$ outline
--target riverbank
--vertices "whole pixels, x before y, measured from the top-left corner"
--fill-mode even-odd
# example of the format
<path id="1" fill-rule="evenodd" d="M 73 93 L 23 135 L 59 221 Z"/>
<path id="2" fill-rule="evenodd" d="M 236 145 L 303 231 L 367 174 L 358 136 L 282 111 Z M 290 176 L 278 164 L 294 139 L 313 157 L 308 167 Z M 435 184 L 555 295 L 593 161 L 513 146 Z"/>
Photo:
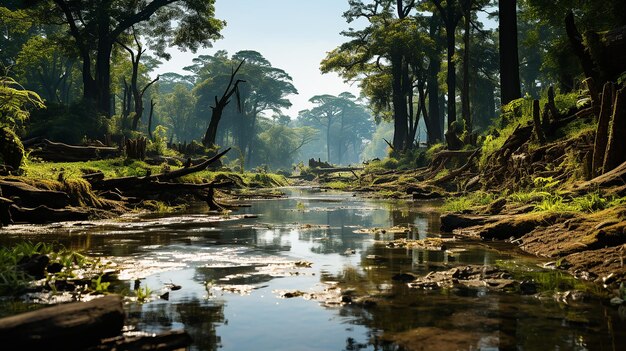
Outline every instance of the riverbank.
<path id="1" fill-rule="evenodd" d="M 626 155 L 619 150 L 622 118 L 625 112 L 615 96 L 625 96 L 625 89 L 607 82 L 601 94 L 583 86 L 580 92 L 564 95 L 555 94 L 552 89 L 540 100 L 522 98 L 502 107 L 502 115 L 473 143 L 460 150 L 447 150 L 441 145 L 404 153 L 392 153 L 388 159 L 368 161 L 362 172 L 323 173 L 317 178 L 328 188 L 364 192 L 376 197 L 418 200 L 443 199 L 442 231 L 482 241 L 500 240 L 513 243 L 524 252 L 553 261 L 551 267 L 571 273 L 578 278 L 591 281 L 609 290 L 613 296 L 625 298 L 617 289 L 626 279 L 626 162 Z"/>
<path id="2" fill-rule="evenodd" d="M 273 188 L 287 185 L 288 181 L 284 176 L 268 173 L 235 172 L 211 166 L 225 153 L 221 153 L 212 158 L 202 159 L 186 164 L 152 163 L 124 158 L 119 158 L 81 162 L 47 162 L 27 161 L 22 168 L 20 176 L 0 176 L 0 217 L 3 225 L 18 223 L 40 224 L 53 222 L 113 218 L 125 213 L 136 212 L 167 212 L 179 210 L 198 200 L 206 202 L 213 211 L 224 211 L 230 206 L 237 206 L 236 199 L 252 196 L 279 196 L 279 191 L 266 191 L 256 195 L 250 189 Z"/>

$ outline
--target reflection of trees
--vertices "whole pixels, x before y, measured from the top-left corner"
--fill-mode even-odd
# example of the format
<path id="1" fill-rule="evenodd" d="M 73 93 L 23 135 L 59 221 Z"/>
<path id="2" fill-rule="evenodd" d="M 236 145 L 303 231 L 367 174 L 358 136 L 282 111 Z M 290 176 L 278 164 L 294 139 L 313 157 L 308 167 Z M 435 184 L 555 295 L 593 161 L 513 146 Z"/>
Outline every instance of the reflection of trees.
<path id="1" fill-rule="evenodd" d="M 193 340 L 192 350 L 216 350 L 221 347 L 221 341 L 216 332 L 216 327 L 225 322 L 224 313 L 224 302 L 214 300 L 206 301 L 194 298 L 175 303 L 163 302 L 156 302 L 141 306 L 131 306 L 128 313 L 129 319 L 127 323 L 136 326 L 137 330 L 151 332 L 160 332 L 172 329 L 183 329 L 189 333 Z M 182 323 L 182 327 L 177 325 Z"/>

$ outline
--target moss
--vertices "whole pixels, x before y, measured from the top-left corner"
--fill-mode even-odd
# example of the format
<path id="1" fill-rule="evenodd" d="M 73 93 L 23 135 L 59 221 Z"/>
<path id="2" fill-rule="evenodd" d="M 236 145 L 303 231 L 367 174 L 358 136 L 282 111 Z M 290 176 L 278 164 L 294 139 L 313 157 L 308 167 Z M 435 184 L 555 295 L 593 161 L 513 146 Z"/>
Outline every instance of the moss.
<path id="1" fill-rule="evenodd" d="M 23 145 L 18 137 L 10 128 L 4 127 L 0 129 L 0 155 L 3 163 L 11 167 L 15 170 L 17 170 L 21 167 L 24 156 L 25 151 Z"/>
<path id="2" fill-rule="evenodd" d="M 351 187 L 352 186 L 348 183 L 341 181 L 333 181 L 323 184 L 327 187 L 331 189 L 340 190 L 345 190 Z"/>

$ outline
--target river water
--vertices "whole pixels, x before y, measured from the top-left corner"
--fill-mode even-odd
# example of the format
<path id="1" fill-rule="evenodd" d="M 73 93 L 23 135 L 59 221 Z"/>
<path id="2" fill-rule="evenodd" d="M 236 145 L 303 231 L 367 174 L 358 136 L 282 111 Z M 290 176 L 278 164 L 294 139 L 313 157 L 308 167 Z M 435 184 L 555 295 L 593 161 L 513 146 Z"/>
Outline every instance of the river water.
<path id="1" fill-rule="evenodd" d="M 74 223 L 47 227 L 48 234 L 28 234 L 35 231 L 27 225 L 3 231 L 0 243 L 6 245 L 23 240 L 58 242 L 112 262 L 121 270 L 122 283 L 114 288 L 119 291 L 132 289 L 135 284 L 150 288 L 154 296 L 148 303 L 128 303 L 128 331 L 160 332 L 175 329 L 185 329 L 193 338 L 192 350 L 507 350 L 624 350 L 626 346 L 626 324 L 623 313 L 596 298 L 574 302 L 566 292 L 581 285 L 559 277 L 559 272 L 536 273 L 540 261 L 522 255 L 504 244 L 457 241 L 448 243 L 445 250 L 430 251 L 419 249 L 390 248 L 379 242 L 400 235 L 389 231 L 372 234 L 358 232 L 363 229 L 410 226 L 409 238 L 440 237 L 437 203 L 365 199 L 348 193 L 336 193 L 304 188 L 289 188 L 287 198 L 249 201 L 250 206 L 226 216 L 205 215 L 206 209 L 200 208 L 185 214 L 124 218 L 117 221 Z M 536 295 L 524 295 L 478 289 L 459 289 L 424 291 L 410 288 L 404 283 L 392 280 L 392 276 L 399 273 L 425 274 L 467 264 L 504 265 L 553 285 L 557 290 Z M 375 295 L 383 297 L 377 305 L 367 307 L 336 303 L 339 295 Z M 158 296 L 168 292 L 167 300 Z M 172 290 L 173 284 L 182 288 Z"/>

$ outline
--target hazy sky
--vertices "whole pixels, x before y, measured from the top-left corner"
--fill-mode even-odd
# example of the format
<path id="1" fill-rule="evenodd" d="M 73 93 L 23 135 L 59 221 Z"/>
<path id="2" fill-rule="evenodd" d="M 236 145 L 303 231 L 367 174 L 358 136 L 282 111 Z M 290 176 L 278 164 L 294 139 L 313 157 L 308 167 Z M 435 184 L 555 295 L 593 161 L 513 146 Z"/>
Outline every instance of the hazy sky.
<path id="1" fill-rule="evenodd" d="M 328 52 L 346 40 L 339 33 L 355 24 L 348 24 L 342 16 L 348 7 L 348 0 L 216 0 L 216 17 L 227 21 L 227 26 L 222 32 L 224 38 L 214 43 L 212 48 L 200 50 L 196 53 L 172 51 L 172 59 L 163 63 L 158 69 L 156 73 L 172 72 L 185 73 L 182 68 L 191 64 L 192 58 L 200 54 L 211 54 L 218 50 L 227 50 L 230 56 L 240 50 L 254 50 L 260 52 L 275 67 L 283 69 L 292 76 L 294 85 L 300 94 L 289 97 L 294 107 L 285 112 L 294 118 L 298 111 L 311 107 L 307 100 L 314 95 L 326 93 L 336 95 L 347 90 L 358 96 L 358 89 L 356 85 L 347 85 L 335 74 L 320 74 L 319 64 Z"/>

